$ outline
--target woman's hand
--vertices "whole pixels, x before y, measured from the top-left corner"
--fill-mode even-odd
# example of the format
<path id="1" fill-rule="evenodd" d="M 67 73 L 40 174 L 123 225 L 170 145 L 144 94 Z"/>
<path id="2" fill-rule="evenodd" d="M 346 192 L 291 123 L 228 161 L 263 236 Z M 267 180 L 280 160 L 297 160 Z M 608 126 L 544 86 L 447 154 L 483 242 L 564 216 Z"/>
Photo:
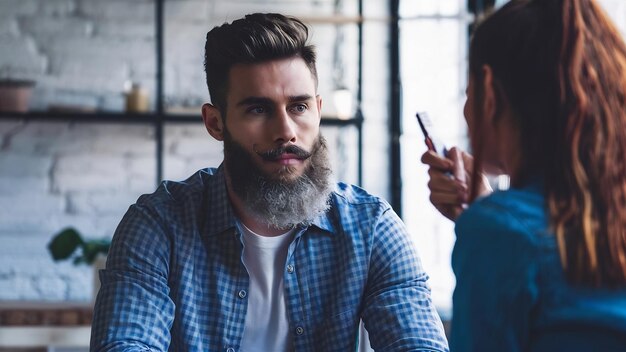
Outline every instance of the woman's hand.
<path id="1" fill-rule="evenodd" d="M 430 200 L 437 210 L 450 220 L 455 221 L 468 205 L 470 194 L 471 180 L 473 169 L 473 157 L 469 154 L 462 151 L 456 147 L 448 151 L 447 158 L 443 158 L 432 151 L 428 151 L 422 154 L 421 162 L 429 166 L 429 179 L 428 186 L 431 192 Z M 492 192 L 487 179 L 482 173 L 481 179 L 478 185 L 478 196 L 485 196 Z"/>

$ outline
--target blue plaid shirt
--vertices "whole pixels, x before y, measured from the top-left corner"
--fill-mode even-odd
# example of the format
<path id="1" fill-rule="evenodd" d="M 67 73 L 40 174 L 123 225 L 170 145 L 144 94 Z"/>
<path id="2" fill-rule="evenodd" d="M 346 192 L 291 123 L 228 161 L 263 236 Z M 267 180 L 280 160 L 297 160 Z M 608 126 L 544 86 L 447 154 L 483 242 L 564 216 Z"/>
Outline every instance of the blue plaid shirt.
<path id="1" fill-rule="evenodd" d="M 223 169 L 203 169 L 183 182 L 163 182 L 154 194 L 141 196 L 125 215 L 115 233 L 105 269 L 100 272 L 101 286 L 95 305 L 91 340 L 91 351 L 239 351 L 245 324 L 249 276 L 242 262 L 242 244 L 234 213 L 227 196 Z M 359 321 L 364 321 L 373 348 L 382 351 L 447 351 L 448 347 L 440 320 L 431 301 L 427 278 L 405 227 L 387 203 L 355 187 L 340 183 L 331 196 L 331 209 L 309 226 L 299 228 L 289 248 L 284 271 L 285 300 L 295 351 L 356 351 Z"/>

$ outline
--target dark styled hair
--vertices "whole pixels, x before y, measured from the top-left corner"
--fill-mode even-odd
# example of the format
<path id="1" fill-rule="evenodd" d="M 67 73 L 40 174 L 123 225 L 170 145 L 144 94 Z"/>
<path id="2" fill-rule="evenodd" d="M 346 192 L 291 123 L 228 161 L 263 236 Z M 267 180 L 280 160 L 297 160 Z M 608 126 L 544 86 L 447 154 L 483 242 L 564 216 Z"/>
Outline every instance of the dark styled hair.
<path id="1" fill-rule="evenodd" d="M 303 22 L 296 18 L 273 13 L 256 13 L 247 15 L 243 18 L 215 27 L 207 33 L 206 38 L 204 63 L 206 75 L 206 81 L 213 104 L 224 113 L 226 106 L 226 96 L 229 85 L 229 75 L 231 67 L 237 64 L 251 64 L 292 57 L 301 57 L 305 62 L 317 84 L 316 56 L 314 46 L 307 45 L 308 35 L 308 28 Z"/>
<path id="2" fill-rule="evenodd" d="M 594 0 L 512 0 L 478 26 L 473 37 L 470 50 L 470 71 L 476 83 L 475 119 L 481 119 L 482 81 L 482 66 L 489 65 L 493 71 L 497 106 L 506 98 L 513 110 L 512 122 L 519 134 L 520 167 L 512 178 L 523 184 L 536 177 L 543 181 L 546 194 L 547 209 L 553 230 L 556 234 L 562 265 L 570 282 L 591 286 L 616 286 L 626 284 L 626 46 L 618 31 Z M 474 181 L 478 179 L 482 160 L 480 130 L 471 138 L 476 157 Z M 475 198 L 476 187 L 474 183 L 472 193 Z"/>

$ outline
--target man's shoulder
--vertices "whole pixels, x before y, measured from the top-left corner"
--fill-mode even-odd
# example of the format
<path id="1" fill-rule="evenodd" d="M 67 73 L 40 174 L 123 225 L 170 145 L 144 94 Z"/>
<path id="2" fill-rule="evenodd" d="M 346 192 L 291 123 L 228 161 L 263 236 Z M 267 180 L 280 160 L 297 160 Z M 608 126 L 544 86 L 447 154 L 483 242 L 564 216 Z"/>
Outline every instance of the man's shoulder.
<path id="1" fill-rule="evenodd" d="M 337 182 L 333 194 L 337 201 L 347 206 L 372 205 L 378 205 L 389 206 L 386 201 L 379 197 L 371 194 L 364 189 L 358 186 L 341 182 Z"/>
<path id="2" fill-rule="evenodd" d="M 368 218 L 374 220 L 391 208 L 389 204 L 383 198 L 371 194 L 362 188 L 358 186 L 341 182 L 338 182 L 331 197 L 331 204 L 336 214 L 342 217 L 350 217 L 363 219 Z"/>
<path id="3" fill-rule="evenodd" d="M 211 184 L 218 181 L 218 169 L 214 168 L 206 168 L 198 171 L 193 174 L 186 179 L 181 181 L 164 180 L 153 193 L 140 196 L 137 202 L 137 205 L 149 207 L 169 208 L 184 205 L 200 204 Z"/>

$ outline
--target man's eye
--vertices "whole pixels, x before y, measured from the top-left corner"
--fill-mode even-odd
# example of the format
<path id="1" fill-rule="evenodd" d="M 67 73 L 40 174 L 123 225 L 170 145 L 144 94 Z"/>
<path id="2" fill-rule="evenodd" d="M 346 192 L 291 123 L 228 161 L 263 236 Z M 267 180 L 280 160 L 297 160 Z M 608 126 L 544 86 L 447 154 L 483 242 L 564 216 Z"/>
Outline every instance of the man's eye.
<path id="1" fill-rule="evenodd" d="M 297 104 L 293 106 L 293 110 L 299 113 L 303 113 L 303 112 L 307 111 L 308 108 L 306 104 Z"/>
<path id="2" fill-rule="evenodd" d="M 258 114 L 262 114 L 266 112 L 266 111 L 265 107 L 259 106 L 255 106 L 257 107 L 252 107 L 249 109 L 247 110 L 251 113 Z"/>

